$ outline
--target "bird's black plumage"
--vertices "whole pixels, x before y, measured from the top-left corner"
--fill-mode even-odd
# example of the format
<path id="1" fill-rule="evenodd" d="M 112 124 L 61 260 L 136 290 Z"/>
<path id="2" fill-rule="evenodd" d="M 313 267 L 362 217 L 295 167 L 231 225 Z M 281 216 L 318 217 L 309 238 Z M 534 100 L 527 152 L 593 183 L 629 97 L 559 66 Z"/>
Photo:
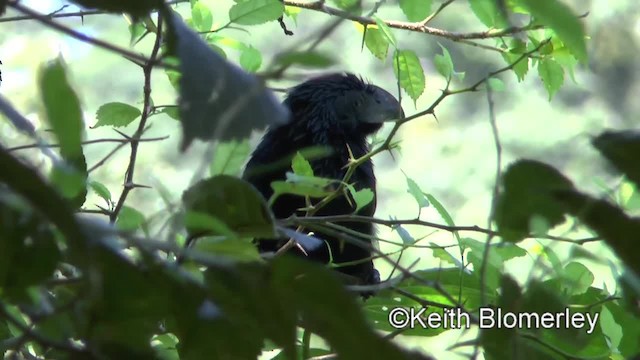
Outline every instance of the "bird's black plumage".
<path id="1" fill-rule="evenodd" d="M 310 161 L 315 176 L 341 180 L 345 174 L 350 151 L 356 159 L 370 151 L 365 138 L 380 129 L 383 121 L 393 120 L 403 116 L 400 104 L 391 94 L 379 87 L 369 84 L 352 74 L 331 74 L 308 80 L 289 91 L 283 104 L 292 112 L 289 124 L 269 128 L 260 143 L 253 153 L 246 167 L 243 177 L 251 183 L 268 199 L 272 194 L 271 181 L 285 180 L 293 156 L 302 149 L 321 146 L 330 149 L 330 155 Z M 333 236 L 316 232 L 315 236 L 325 241 L 329 245 L 333 262 L 337 264 L 367 259 L 371 256 L 371 251 L 348 242 L 341 242 Z M 295 214 L 305 214 L 297 210 L 306 206 L 304 198 L 292 195 L 282 195 L 274 203 L 272 209 L 277 218 L 285 218 Z M 358 264 L 338 267 L 339 271 L 357 277 L 365 285 L 379 282 L 378 274 L 369 258 Z M 357 168 L 350 180 L 356 190 L 370 188 L 375 194 L 376 183 L 372 161 L 367 161 Z M 344 197 L 339 197 L 318 211 L 317 216 L 344 215 L 354 213 L 354 204 Z M 373 235 L 374 229 L 372 223 L 354 222 L 345 222 L 341 225 L 364 234 Z M 324 245 L 308 254 L 310 259 L 327 263 L 330 258 L 328 246 Z M 275 250 L 284 243 L 271 240 L 260 240 L 259 247 L 262 252 Z M 375 200 L 358 211 L 358 215 L 371 216 L 375 213 L 376 204 Z"/>

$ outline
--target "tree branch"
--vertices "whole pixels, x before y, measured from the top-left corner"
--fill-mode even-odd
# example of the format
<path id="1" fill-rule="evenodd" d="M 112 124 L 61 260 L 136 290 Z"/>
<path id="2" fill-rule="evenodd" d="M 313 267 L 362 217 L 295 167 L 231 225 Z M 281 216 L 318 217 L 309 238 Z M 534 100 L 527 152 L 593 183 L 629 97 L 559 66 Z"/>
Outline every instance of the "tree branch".
<path id="1" fill-rule="evenodd" d="M 59 31 L 79 40 L 105 49 L 141 63 L 149 63 L 150 59 L 127 49 L 122 48 L 99 39 L 93 38 L 60 24 L 47 15 L 38 12 L 30 8 L 17 3 L 8 3 L 9 6 L 31 18 L 49 27 Z M 161 66 L 167 68 L 174 68 L 174 66 L 165 63 L 154 58 L 153 65 Z"/>
<path id="2" fill-rule="evenodd" d="M 294 215 L 282 221 L 283 225 L 289 226 L 294 225 L 300 225 L 332 222 L 330 223 L 349 222 L 367 222 L 392 227 L 400 225 L 416 225 L 434 228 L 450 232 L 460 232 L 464 231 L 480 233 L 495 236 L 500 236 L 500 232 L 489 229 L 480 227 L 476 225 L 464 226 L 452 226 L 430 222 L 418 219 L 388 220 L 372 217 L 356 215 L 315 216 L 299 217 Z M 538 238 L 580 244 L 602 240 L 597 237 L 592 237 L 580 239 L 573 239 L 550 235 L 541 236 L 532 234 L 528 234 L 527 238 Z"/>
<path id="3" fill-rule="evenodd" d="M 21 150 L 37 148 L 43 147 L 54 148 L 60 147 L 60 144 L 30 144 L 26 145 L 17 146 L 12 148 L 7 148 L 6 151 L 11 152 Z M 82 145 L 85 145 L 101 143 L 121 143 L 125 144 L 130 143 L 133 139 L 97 139 L 95 140 L 82 141 Z M 149 142 L 166 140 L 170 137 L 167 134 L 167 136 L 151 138 L 141 139 L 137 140 L 140 142 Z"/>
<path id="4" fill-rule="evenodd" d="M 87 10 L 72 12 L 59 12 L 67 6 L 67 4 L 60 9 L 46 15 L 45 16 L 51 19 L 55 18 L 59 18 L 78 17 L 83 18 L 86 16 L 97 15 L 114 14 L 113 12 L 102 10 Z M 34 20 L 33 16 L 29 15 L 22 16 L 16 16 L 10 17 L 0 18 L 0 23 L 21 21 L 28 20 Z M 182 3 L 186 3 L 190 0 L 174 0 L 166 2 L 169 5 L 176 5 Z"/>
<path id="5" fill-rule="evenodd" d="M 142 136 L 145 130 L 146 123 L 152 111 L 151 98 L 151 76 L 162 42 L 162 29 L 163 25 L 162 16 L 158 13 L 156 37 L 150 57 L 145 63 L 143 67 L 144 79 L 144 86 L 143 91 L 144 95 L 143 106 L 140 122 L 136 131 L 131 138 L 131 153 L 128 167 L 125 174 L 124 188 L 113 211 L 110 215 L 111 224 L 115 222 L 119 213 L 123 206 L 130 191 L 135 187 L 133 180 L 139 143 Z"/>
<path id="6" fill-rule="evenodd" d="M 538 25 L 530 25 L 519 27 L 510 27 L 502 29 L 494 29 L 483 31 L 459 33 L 440 29 L 427 26 L 425 21 L 417 22 L 409 22 L 390 20 L 385 21 L 389 27 L 399 29 L 423 33 L 444 38 L 455 41 L 474 39 L 482 39 L 497 38 L 512 35 L 526 31 L 544 28 L 544 26 Z M 326 6 L 324 1 L 318 1 L 306 2 L 294 0 L 284 0 L 285 5 L 310 10 L 321 12 L 326 14 L 357 22 L 363 25 L 375 25 L 376 21 L 372 18 L 358 15 L 332 7 Z"/>

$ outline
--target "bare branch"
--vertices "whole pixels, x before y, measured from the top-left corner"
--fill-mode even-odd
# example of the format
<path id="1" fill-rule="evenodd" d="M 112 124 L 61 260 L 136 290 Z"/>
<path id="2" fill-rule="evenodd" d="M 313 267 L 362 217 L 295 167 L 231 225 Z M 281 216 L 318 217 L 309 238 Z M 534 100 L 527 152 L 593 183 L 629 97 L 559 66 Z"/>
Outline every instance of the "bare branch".
<path id="1" fill-rule="evenodd" d="M 461 232 L 465 231 L 485 234 L 495 236 L 500 236 L 499 232 L 493 230 L 480 227 L 476 225 L 466 226 L 452 226 L 430 222 L 418 219 L 392 220 L 388 220 L 372 217 L 356 215 L 337 215 L 333 216 L 312 216 L 302 217 L 292 216 L 282 221 L 284 225 L 301 225 L 319 223 L 360 222 L 368 222 L 391 227 L 401 225 L 416 225 L 429 227 L 451 232 Z M 602 240 L 597 237 L 592 237 L 580 239 L 573 239 L 549 235 L 542 236 L 531 234 L 527 238 L 538 238 L 580 244 Z"/>
<path id="2" fill-rule="evenodd" d="M 143 109 L 138 127 L 131 139 L 131 153 L 128 167 L 125 174 L 125 178 L 123 190 L 119 198 L 113 211 L 110 215 L 110 220 L 113 224 L 115 222 L 119 213 L 123 206 L 130 191 L 135 188 L 133 179 L 137 157 L 139 142 L 145 130 L 147 120 L 152 112 L 151 97 L 151 75 L 156 62 L 162 41 L 162 29 L 163 23 L 162 16 L 158 13 L 156 37 L 150 57 L 145 63 L 143 68 L 144 78 L 144 86 L 143 91 L 144 95 L 143 104 Z"/>
<path id="3" fill-rule="evenodd" d="M 29 144 L 6 149 L 9 152 L 37 148 L 43 147 L 54 148 L 60 147 L 60 144 Z M 133 140 L 124 138 L 126 139 L 100 139 L 84 141 L 83 140 L 82 145 L 85 145 L 101 143 L 122 143 L 126 144 L 131 142 Z M 167 136 L 151 138 L 141 139 L 137 140 L 140 142 L 149 142 L 166 140 L 170 137 L 167 134 Z"/>
<path id="4" fill-rule="evenodd" d="M 30 8 L 17 3 L 9 3 L 8 5 L 14 9 L 49 27 L 64 33 L 83 42 L 89 43 L 102 48 L 121 55 L 129 59 L 144 63 L 149 63 L 150 59 L 127 49 L 122 48 L 99 39 L 93 38 L 53 21 L 49 16 L 40 13 Z M 174 68 L 174 66 L 161 62 L 159 59 L 154 59 L 152 64 L 156 66 L 161 66 L 167 68 Z"/>
<path id="5" fill-rule="evenodd" d="M 74 12 L 60 12 L 69 5 L 66 5 L 53 12 L 46 15 L 45 16 L 52 19 L 55 18 L 61 18 L 78 17 L 83 18 L 86 16 L 111 14 L 111 15 L 115 14 L 112 12 L 101 10 L 86 10 Z M 27 15 L 22 16 L 16 16 L 10 17 L 0 18 L 0 23 L 9 22 L 23 21 L 28 20 L 34 20 L 33 16 Z M 186 3 L 190 0 L 175 0 L 173 1 L 168 1 L 167 4 L 170 5 L 176 5 L 182 3 Z"/>

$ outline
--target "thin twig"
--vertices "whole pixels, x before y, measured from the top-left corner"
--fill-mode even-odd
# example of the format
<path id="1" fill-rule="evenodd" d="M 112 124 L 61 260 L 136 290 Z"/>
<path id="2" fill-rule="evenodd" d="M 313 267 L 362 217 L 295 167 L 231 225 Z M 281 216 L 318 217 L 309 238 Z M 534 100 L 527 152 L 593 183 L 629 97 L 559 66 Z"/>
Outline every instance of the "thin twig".
<path id="1" fill-rule="evenodd" d="M 59 144 L 35 144 L 22 145 L 11 148 L 5 149 L 9 152 L 28 149 L 38 148 L 45 147 L 52 148 L 56 148 L 62 146 Z M 101 143 L 122 143 L 126 144 L 131 142 L 131 139 L 98 139 L 92 140 L 84 141 L 80 144 L 85 145 Z M 166 140 L 170 137 L 167 134 L 167 136 L 151 138 L 139 139 L 138 142 L 149 142 Z"/>
<path id="2" fill-rule="evenodd" d="M 108 12 L 101 10 L 86 10 L 84 11 L 73 12 L 67 13 L 54 13 L 43 15 L 49 18 L 58 18 L 77 17 L 81 17 L 81 18 L 85 16 L 92 15 L 106 14 Z M 24 15 L 20 16 L 16 16 L 3 18 L 0 18 L 0 23 L 21 21 L 28 20 L 33 20 L 33 17 L 29 15 Z"/>
<path id="3" fill-rule="evenodd" d="M 489 112 L 489 116 L 492 134 L 496 150 L 496 164 L 495 177 L 489 216 L 487 222 L 487 228 L 491 229 L 492 224 L 496 208 L 496 205 L 499 194 L 499 186 L 501 177 L 502 159 L 502 148 L 499 136 L 499 132 L 496 119 L 491 87 L 487 87 L 487 97 Z M 488 234 L 483 253 L 483 256 L 480 269 L 480 280 L 481 302 L 482 304 L 486 304 L 485 298 L 486 294 L 484 286 L 486 281 L 486 269 L 490 251 L 490 244 L 495 234 Z"/>
<path id="4" fill-rule="evenodd" d="M 10 3 L 7 5 L 14 9 L 49 27 L 64 33 L 83 42 L 89 43 L 102 48 L 121 55 L 127 58 L 146 64 L 150 63 L 151 60 L 139 54 L 96 38 L 91 37 L 60 24 L 49 17 L 19 3 Z M 175 66 L 162 62 L 154 58 L 152 64 L 155 66 L 160 66 L 173 69 Z"/>
<path id="5" fill-rule="evenodd" d="M 113 14 L 113 12 L 102 10 L 86 10 L 74 12 L 67 12 L 63 13 L 59 12 L 68 6 L 66 5 L 61 8 L 53 12 L 46 15 L 45 16 L 49 18 L 60 18 L 77 17 L 84 18 L 85 16 L 98 15 Z M 33 16 L 27 15 L 25 16 L 17 16 L 2 18 L 0 18 L 0 23 L 21 21 L 28 20 L 33 20 Z M 166 2 L 169 5 L 176 5 L 182 3 L 186 3 L 190 0 L 174 0 Z"/>
<path id="6" fill-rule="evenodd" d="M 151 102 L 151 76 L 162 42 L 162 27 L 163 25 L 162 16 L 158 13 L 157 24 L 158 32 L 157 30 L 156 37 L 150 57 L 146 62 L 143 68 L 144 78 L 144 83 L 143 94 L 144 92 L 143 107 L 140 122 L 136 131 L 131 138 L 131 153 L 128 167 L 126 171 L 124 185 L 122 192 L 114 209 L 110 216 L 111 223 L 114 223 L 119 213 L 123 206 L 130 191 L 134 188 L 133 181 L 139 142 L 145 130 L 146 124 L 152 109 Z"/>
<path id="7" fill-rule="evenodd" d="M 437 16 L 448 6 L 454 2 L 456 0 L 447 0 L 441 4 L 437 10 L 422 21 L 421 20 L 421 24 L 425 26 L 430 22 Z"/>
<path id="8" fill-rule="evenodd" d="M 480 227 L 476 225 L 464 226 L 451 226 L 444 224 L 435 223 L 418 219 L 392 220 L 388 220 L 365 216 L 353 215 L 318 216 L 298 217 L 294 215 L 286 219 L 282 220 L 282 224 L 287 226 L 294 225 L 305 225 L 317 223 L 362 222 L 367 222 L 392 227 L 400 225 L 417 225 L 429 227 L 451 232 L 461 232 L 465 231 L 481 233 L 493 236 L 500 236 L 499 232 L 489 229 Z M 542 236 L 529 233 L 528 238 L 538 238 L 573 243 L 581 245 L 587 243 L 602 240 L 597 237 L 592 237 L 580 239 L 573 239 L 549 235 Z"/>

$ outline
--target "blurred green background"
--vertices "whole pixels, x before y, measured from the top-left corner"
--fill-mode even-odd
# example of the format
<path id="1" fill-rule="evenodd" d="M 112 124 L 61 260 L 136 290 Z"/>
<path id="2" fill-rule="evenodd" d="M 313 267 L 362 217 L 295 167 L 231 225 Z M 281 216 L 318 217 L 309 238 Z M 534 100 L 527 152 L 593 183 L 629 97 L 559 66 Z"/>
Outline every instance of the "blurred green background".
<path id="1" fill-rule="evenodd" d="M 587 14 L 584 20 L 588 37 L 589 65 L 576 67 L 575 82 L 565 73 L 565 84 L 551 101 L 534 68 L 520 84 L 511 71 L 501 75 L 507 90 L 493 94 L 504 165 L 518 158 L 533 158 L 552 164 L 569 176 L 581 190 L 597 194 L 619 190 L 620 180 L 610 171 L 590 144 L 590 138 L 605 128 L 636 128 L 640 104 L 637 100 L 639 64 L 636 59 L 640 29 L 640 7 L 632 0 L 565 1 L 579 14 Z M 432 115 L 417 119 L 403 126 L 395 138 L 401 141 L 401 152 L 376 156 L 375 161 L 378 183 L 378 218 L 415 219 L 419 210 L 407 189 L 405 175 L 415 180 L 424 191 L 436 197 L 451 214 L 457 225 L 487 225 L 496 172 L 496 151 L 490 125 L 486 92 L 450 96 L 436 109 L 437 121 Z M 95 112 L 103 103 L 115 101 L 141 106 L 143 74 L 138 66 L 118 56 L 60 34 L 32 21 L 0 22 L 0 56 L 3 81 L 0 90 L 36 127 L 42 136 L 48 136 L 41 119 L 37 77 L 39 65 L 61 54 L 65 59 L 72 82 L 83 104 L 87 140 L 120 137 L 110 127 L 90 128 L 96 123 Z M 177 150 L 181 138 L 179 123 L 164 114 L 151 118 L 151 128 L 144 137 L 169 136 L 169 140 L 141 144 L 134 181 L 154 188 L 133 190 L 126 203 L 149 216 L 166 208 L 157 189 L 167 188 L 176 204 L 203 160 L 206 144 L 196 143 L 184 155 Z M 445 86 L 445 81 L 435 70 L 433 59 L 443 45 L 451 52 L 456 71 L 466 72 L 464 84 L 456 83 L 453 88 L 471 84 L 505 65 L 501 54 L 423 34 L 393 30 L 401 48 L 414 49 L 419 55 L 426 75 L 427 89 L 415 105 L 404 93 L 402 102 L 407 116 L 427 108 Z M 332 68 L 312 70 L 293 68 L 288 79 L 269 84 L 279 88 L 290 86 L 307 77 L 331 71 L 351 71 L 397 94 L 397 89 L 390 58 L 383 62 L 361 47 L 361 34 L 355 24 L 344 20 L 319 49 L 338 60 Z M 227 29 L 219 34 L 253 46 L 263 54 L 263 70 L 275 54 L 312 37 L 324 25 L 335 20 L 324 14 L 302 10 L 295 23 L 290 17 L 284 20 L 295 36 L 286 36 L 276 22 L 250 27 L 246 31 Z M 130 36 L 124 16 L 98 15 L 57 19 L 62 23 L 85 34 L 103 39 L 128 48 Z M 485 30 L 464 0 L 454 1 L 430 26 L 458 32 Z M 531 255 L 508 265 L 510 271 L 523 283 L 529 277 L 531 268 L 543 246 L 550 246 L 566 258 L 573 254 L 573 246 L 544 240 L 528 240 L 520 243 Z M 89 177 L 106 184 L 115 198 L 119 195 L 129 158 L 128 145 Z M 444 350 L 461 336 L 461 332 L 447 332 L 433 339 L 403 338 L 406 345 L 424 347 L 437 356 L 454 357 Z M 153 77 L 153 99 L 156 105 L 174 104 L 176 95 L 163 70 L 156 70 Z M 402 256 L 401 263 L 407 266 L 420 258 L 416 268 L 436 268 L 441 265 L 428 248 L 410 250 Z M 417 244 L 455 244 L 451 233 L 407 226 L 414 238 L 426 237 Z M 596 275 L 595 286 L 607 287 L 612 292 L 616 287 L 607 263 L 584 260 Z M 0 140 L 6 148 L 31 143 L 29 139 L 17 133 L 7 121 L 0 123 Z M 232 1 L 201 0 L 212 9 L 215 28 L 227 22 L 227 11 Z M 87 162 L 90 167 L 114 148 L 113 142 L 85 146 Z M 56 1 L 33 0 L 21 2 L 46 14 L 59 9 L 63 3 Z M 45 171 L 49 164 L 37 149 L 19 152 Z M 393 7 L 382 6 L 378 14 L 384 20 L 404 20 L 402 13 Z M 445 223 L 432 206 L 420 210 L 421 220 Z M 602 259 L 612 256 L 599 242 L 584 246 Z M 380 227 L 379 235 L 385 239 L 400 241 L 396 232 Z M 103 202 L 91 192 L 84 207 L 89 209 Z M 151 35 L 135 47 L 140 51 L 148 51 L 152 40 Z M 223 48 L 231 61 L 237 61 L 238 52 L 231 48 Z M 390 270 L 383 260 L 376 263 L 384 277 Z M 188 3 L 175 8 L 188 19 Z M 560 235 L 572 230 L 571 223 L 553 232 Z M 482 242 L 487 238 L 482 234 L 463 233 Z M 586 232 L 575 231 L 568 233 L 573 237 L 590 236 Z M 135 122 L 121 131 L 132 135 Z M 260 133 L 251 138 L 252 148 L 259 141 Z M 395 247 L 382 243 L 382 250 L 393 251 Z M 63 12 L 77 11 L 74 6 L 68 6 Z M 383 137 L 390 128 L 384 128 L 378 136 Z M 625 187 L 620 192 L 627 195 L 631 190 Z M 450 253 L 460 257 L 455 247 Z M 5 17 L 18 15 L 9 11 Z M 545 274 L 542 266 L 537 274 Z"/>

